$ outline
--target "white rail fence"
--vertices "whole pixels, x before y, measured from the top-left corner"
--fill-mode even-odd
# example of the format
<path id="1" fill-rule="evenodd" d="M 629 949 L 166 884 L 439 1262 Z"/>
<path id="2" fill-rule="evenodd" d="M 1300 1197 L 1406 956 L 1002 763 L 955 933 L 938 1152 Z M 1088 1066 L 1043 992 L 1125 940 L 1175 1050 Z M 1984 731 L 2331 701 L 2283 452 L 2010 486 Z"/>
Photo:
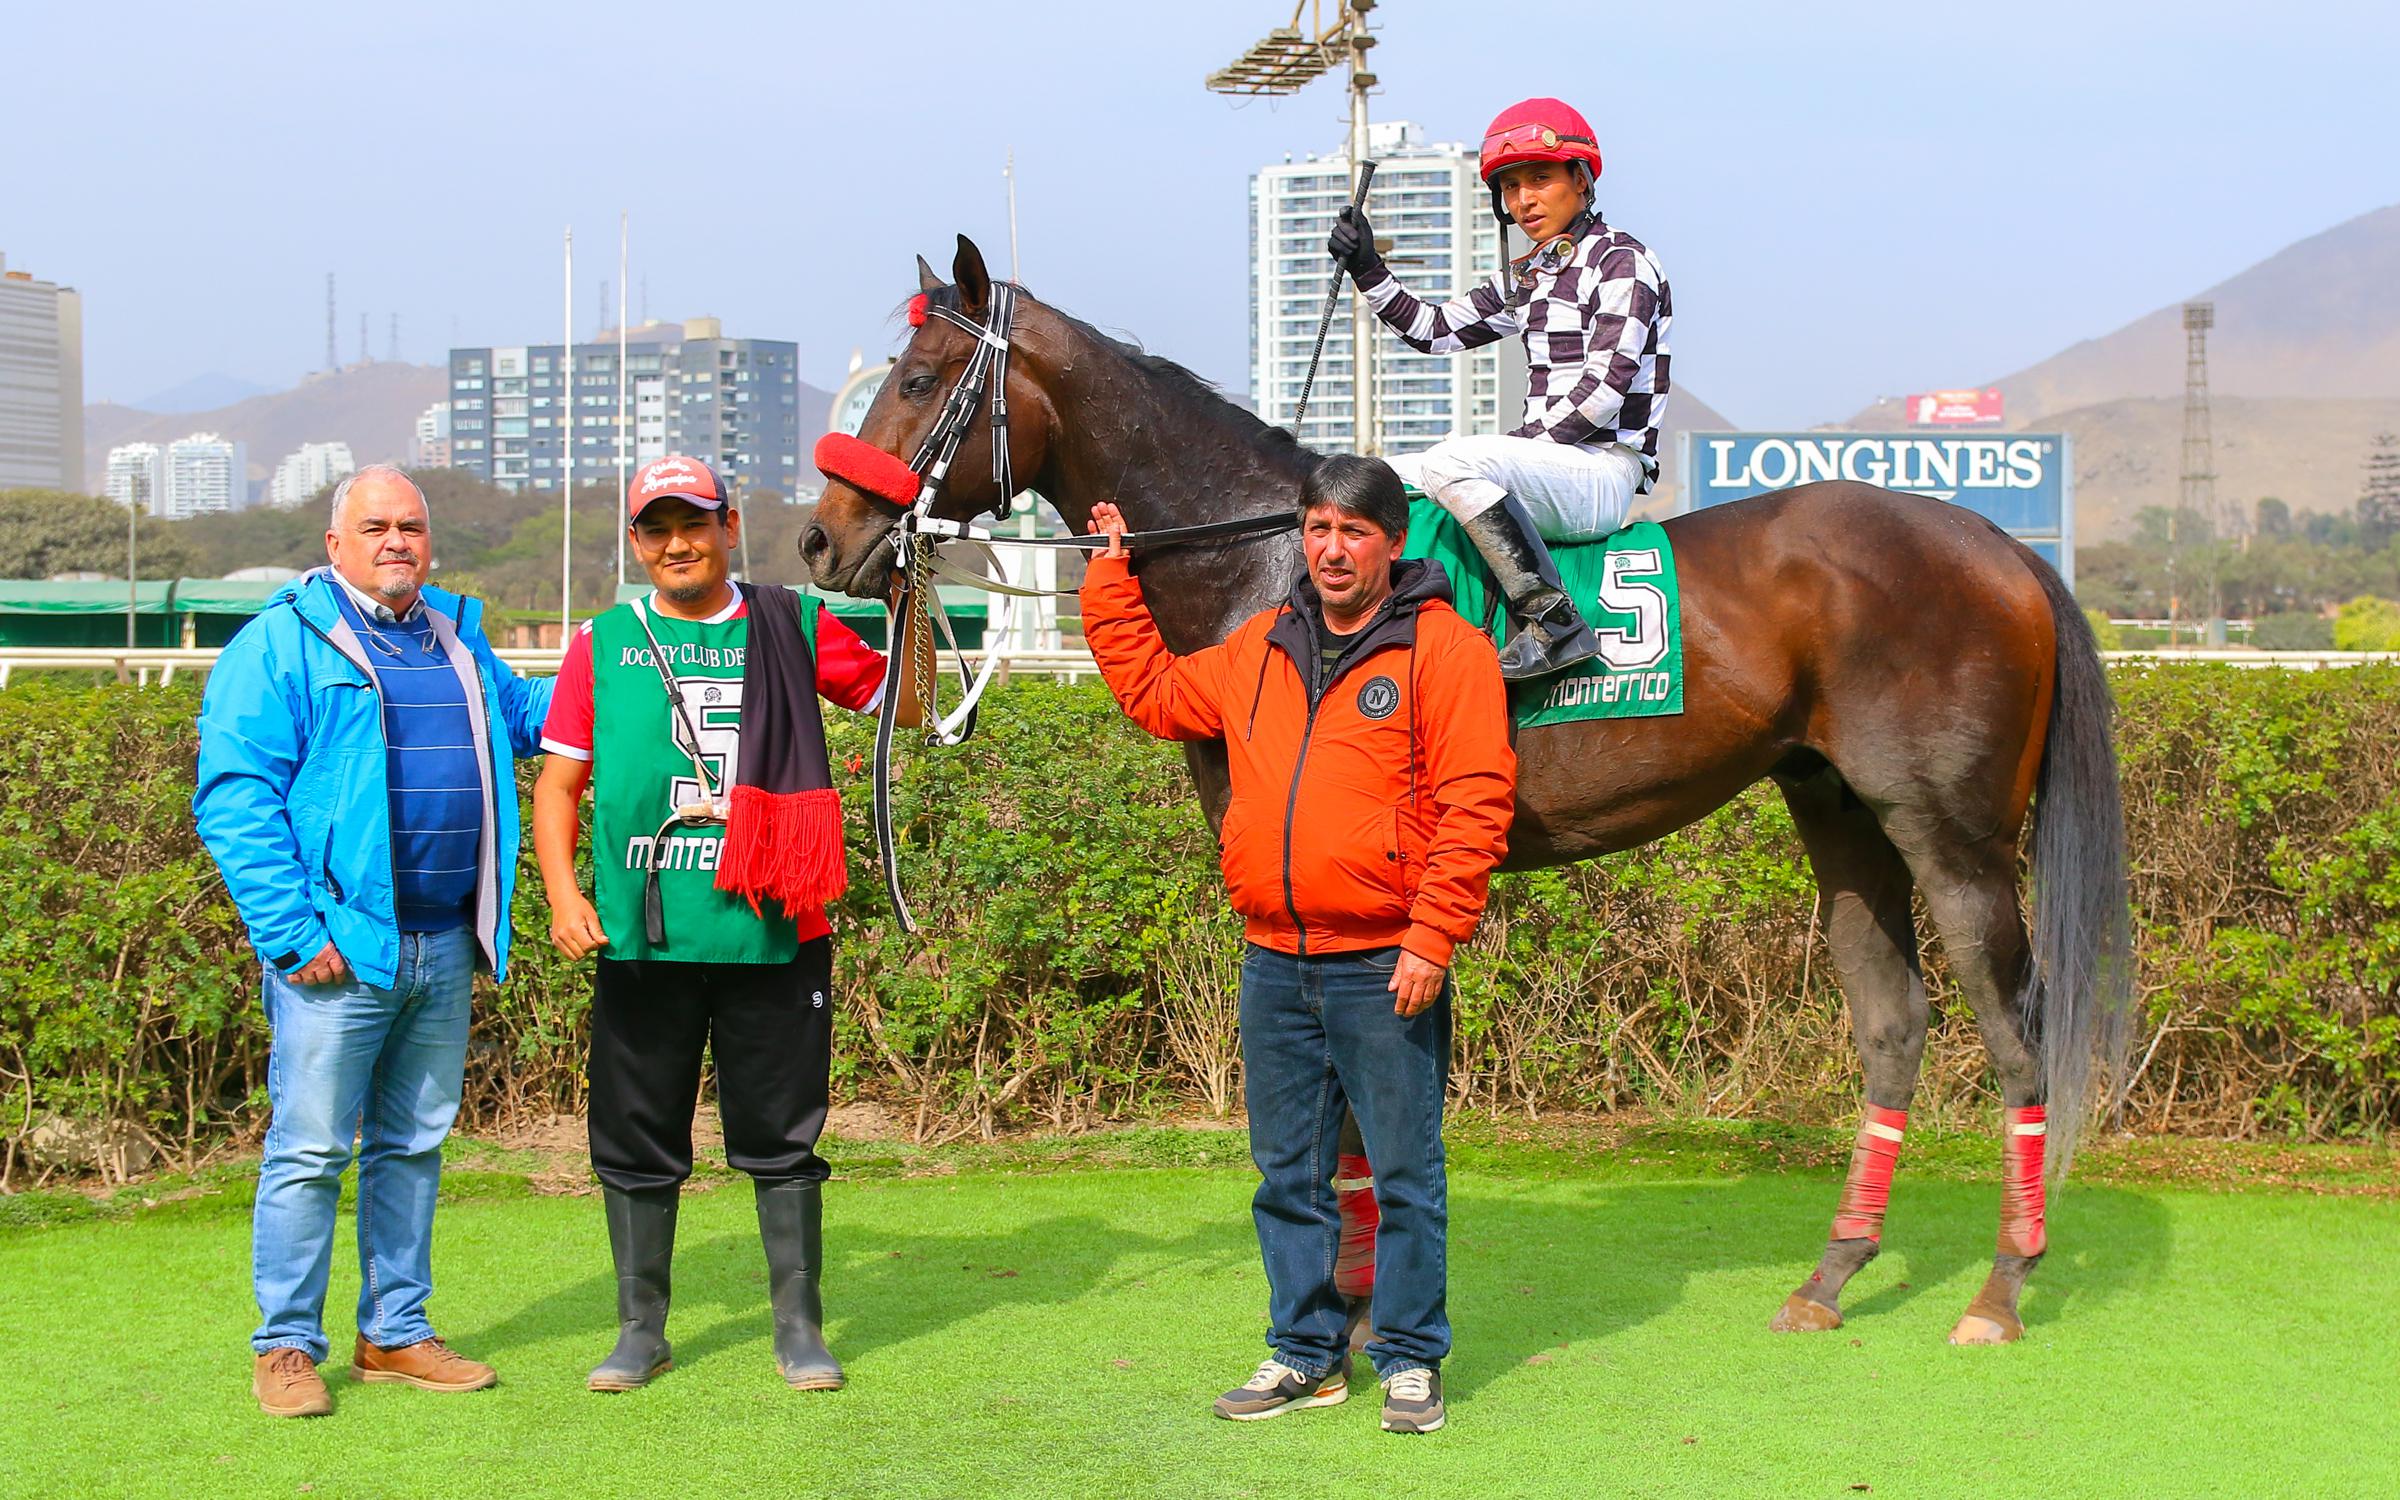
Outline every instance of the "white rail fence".
<path id="1" fill-rule="evenodd" d="M 219 655 L 216 648 L 0 648 L 0 688 L 5 688 L 17 674 L 37 670 L 111 674 L 116 680 L 144 685 L 170 682 L 179 674 L 204 677 Z M 2307 671 L 2400 660 L 2400 652 L 2260 651 L 2179 648 L 2103 652 L 2111 662 L 2151 663 L 2204 662 L 2244 668 L 2276 668 Z M 1081 646 L 1061 649 L 1004 649 L 998 676 L 1029 675 L 1077 680 L 1097 673 L 1092 657 Z M 557 672 L 561 654 L 555 650 L 502 650 L 499 659 L 521 675 L 549 675 Z M 979 662 L 980 651 L 968 654 Z"/>

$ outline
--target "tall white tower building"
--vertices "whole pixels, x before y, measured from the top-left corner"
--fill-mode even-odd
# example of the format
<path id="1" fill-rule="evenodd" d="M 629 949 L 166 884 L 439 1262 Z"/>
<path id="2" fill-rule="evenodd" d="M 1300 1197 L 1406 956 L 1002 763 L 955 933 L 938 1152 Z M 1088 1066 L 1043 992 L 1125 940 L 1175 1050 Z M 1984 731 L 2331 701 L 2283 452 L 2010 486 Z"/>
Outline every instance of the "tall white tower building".
<path id="1" fill-rule="evenodd" d="M 82 342 L 82 303 L 75 289 L 35 278 L 28 272 L 7 270 L 5 255 L 0 255 L 0 489 L 27 487 L 82 492 L 84 484 Z"/>
<path id="2" fill-rule="evenodd" d="M 338 441 L 324 443 L 309 443 L 287 455 L 279 462 L 269 484 L 268 504 L 284 508 L 296 506 L 310 499 L 326 486 L 355 472 L 357 466 L 347 443 Z"/>
<path id="3" fill-rule="evenodd" d="M 1353 187 L 1348 155 L 1337 153 L 1264 167 L 1251 178 L 1251 395 L 1260 416 L 1271 424 L 1289 426 L 1296 411 L 1333 267 L 1324 242 Z M 1502 243 L 1472 145 L 1427 142 L 1413 123 L 1370 125 L 1369 148 L 1379 167 L 1366 205 L 1394 274 L 1422 299 L 1442 300 L 1462 294 L 1497 271 Z M 1375 338 L 1380 452 L 1415 453 L 1452 434 L 1498 432 L 1514 426 L 1522 404 L 1523 354 L 1514 339 L 1448 357 L 1419 355 L 1378 324 Z M 1327 451 L 1353 451 L 1352 350 L 1346 322 L 1348 287 L 1328 339 L 1299 441 Z"/>
<path id="4" fill-rule="evenodd" d="M 201 514 L 230 512 L 244 508 L 247 500 L 247 445 L 209 433 L 195 433 L 166 446 L 166 508 L 160 513 L 167 519 L 178 520 Z"/>
<path id="5" fill-rule="evenodd" d="M 112 447 L 107 458 L 104 494 L 118 504 L 137 507 L 152 517 L 164 517 L 168 493 L 165 449 L 157 444 L 141 442 Z"/>

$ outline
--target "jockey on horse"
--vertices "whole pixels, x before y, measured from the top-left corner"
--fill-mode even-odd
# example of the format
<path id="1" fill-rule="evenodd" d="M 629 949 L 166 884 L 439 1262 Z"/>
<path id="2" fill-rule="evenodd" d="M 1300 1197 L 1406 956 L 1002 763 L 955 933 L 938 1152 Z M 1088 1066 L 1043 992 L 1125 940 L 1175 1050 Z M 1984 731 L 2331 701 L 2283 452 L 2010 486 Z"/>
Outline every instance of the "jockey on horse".
<path id="1" fill-rule="evenodd" d="M 1450 354 L 1521 334 L 1530 366 L 1524 420 L 1506 435 L 1453 436 L 1421 454 L 1394 458 L 1393 468 L 1451 512 L 1490 565 L 1520 630 L 1501 655 L 1502 675 L 1514 681 L 1550 674 L 1597 654 L 1601 646 L 1564 588 L 1544 541 L 1596 540 L 1623 525 L 1635 496 L 1651 489 L 1657 477 L 1660 424 L 1669 393 L 1670 292 L 1657 260 L 1643 244 L 1603 221 L 1592 193 L 1603 163 L 1592 128 L 1579 113 L 1555 98 L 1532 98 L 1511 106 L 1492 121 L 1481 146 L 1480 169 L 1504 235 L 1512 222 L 1525 232 L 1533 248 L 1462 297 L 1432 306 L 1412 295 L 1386 268 L 1364 214 L 1345 207 L 1327 243 L 1378 317 L 1421 353 Z"/>

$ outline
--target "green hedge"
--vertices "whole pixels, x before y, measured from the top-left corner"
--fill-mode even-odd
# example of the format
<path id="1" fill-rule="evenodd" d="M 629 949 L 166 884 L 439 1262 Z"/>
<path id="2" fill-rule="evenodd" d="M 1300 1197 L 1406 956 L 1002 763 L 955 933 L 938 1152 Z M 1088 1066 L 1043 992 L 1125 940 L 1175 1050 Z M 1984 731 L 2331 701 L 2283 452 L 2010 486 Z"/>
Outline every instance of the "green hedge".
<path id="1" fill-rule="evenodd" d="M 839 1088 L 899 1107 L 929 1136 L 1238 1104 L 1233 992 L 1239 940 L 1177 752 L 1127 727 L 1098 686 L 1019 682 L 997 692 L 964 750 L 907 754 L 899 787 L 907 887 L 929 939 L 904 940 L 886 915 L 866 824 L 865 725 L 834 726 L 850 819 L 854 885 L 838 912 Z M 2118 673 L 2146 1015 L 2127 1083 L 2127 1120 L 2137 1128 L 2328 1137 L 2392 1130 L 2400 1094 L 2400 668 L 2299 673 L 2174 666 Z M 34 678 L 0 696 L 0 1165 L 21 1180 L 36 1144 L 44 1161 L 82 1155 L 113 1171 L 156 1158 L 187 1163 L 261 1124 L 266 1043 L 254 960 L 188 815 L 196 689 L 67 686 Z M 1846 1017 L 1822 944 L 1810 941 L 1813 890 L 1781 800 L 1763 787 L 1664 842 L 1601 862 L 1500 878 L 1483 935 L 1461 956 L 1455 1087 L 1462 1104 L 1500 1110 L 1650 1108 L 1830 1121 L 1851 1111 L 1857 1086 Z M 529 852 L 517 899 L 518 967 L 506 989 L 480 995 L 466 1113 L 475 1124 L 578 1109 L 587 973 L 552 956 Z M 1980 1043 L 1942 978 L 1936 950 L 1936 1026 L 1918 1109 L 1965 1120 L 1990 1107 Z"/>

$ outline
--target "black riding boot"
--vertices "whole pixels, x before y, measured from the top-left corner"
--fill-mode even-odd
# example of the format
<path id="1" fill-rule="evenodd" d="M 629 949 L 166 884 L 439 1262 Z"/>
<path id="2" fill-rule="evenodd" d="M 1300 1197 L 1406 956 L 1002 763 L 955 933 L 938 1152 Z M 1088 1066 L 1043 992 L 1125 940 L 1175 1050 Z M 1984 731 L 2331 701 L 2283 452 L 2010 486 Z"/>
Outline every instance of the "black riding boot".
<path id="1" fill-rule="evenodd" d="M 821 1184 L 813 1180 L 755 1184 L 758 1219 L 770 1273 L 770 1295 L 774 1318 L 774 1345 L 778 1368 L 790 1386 L 800 1390 L 836 1390 L 844 1384 L 844 1371 L 824 1343 L 820 1276 L 822 1267 Z"/>
<path id="2" fill-rule="evenodd" d="M 664 1332 L 670 1302 L 671 1268 L 679 1194 L 676 1188 L 631 1192 L 603 1187 L 605 1215 L 617 1280 L 620 1333 L 614 1350 L 587 1378 L 587 1388 L 597 1391 L 625 1391 L 640 1388 L 671 1366 L 671 1349 Z"/>
<path id="3" fill-rule="evenodd" d="M 1512 496 L 1464 523 L 1463 529 L 1491 567 L 1519 629 L 1500 656 L 1501 675 L 1510 682 L 1549 675 L 1599 654 L 1600 644 L 1567 593 L 1548 550 L 1522 506 Z"/>

